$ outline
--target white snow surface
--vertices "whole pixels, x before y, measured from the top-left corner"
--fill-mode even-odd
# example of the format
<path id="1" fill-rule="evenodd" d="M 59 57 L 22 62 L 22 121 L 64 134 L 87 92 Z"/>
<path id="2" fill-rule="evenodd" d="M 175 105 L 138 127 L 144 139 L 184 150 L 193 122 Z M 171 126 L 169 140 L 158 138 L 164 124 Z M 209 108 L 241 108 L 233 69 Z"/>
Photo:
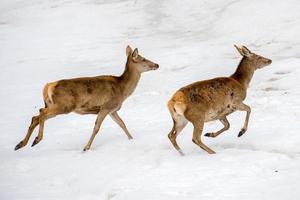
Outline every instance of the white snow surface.
<path id="1" fill-rule="evenodd" d="M 211 1 L 143 0 L 1 0 L 0 5 L 0 192 L 0 200 L 77 199 L 100 200 L 105 199 L 121 200 L 159 199 L 218 200 L 253 199 L 278 200 L 285 199 L 300 200 L 300 100 L 300 1 L 296 0 L 217 0 Z M 28 145 L 18 151 L 14 151 L 15 145 L 23 139 L 32 118 L 43 105 L 42 90 L 45 83 L 59 79 L 107 74 L 120 75 L 124 69 L 126 59 L 125 50 L 127 44 L 139 48 L 140 54 L 161 65 L 159 70 L 144 73 L 135 92 L 124 103 L 119 113 L 135 140 L 129 141 L 124 133 L 110 118 L 106 118 L 89 152 L 82 151 L 91 134 L 96 116 L 92 115 L 81 116 L 76 114 L 62 115 L 47 121 L 43 140 L 34 147 L 30 147 L 37 133 L 36 129 Z M 233 73 L 241 57 L 234 48 L 234 44 L 247 45 L 252 51 L 272 59 L 272 64 L 254 74 L 245 103 L 251 106 L 252 110 L 248 131 L 239 139 L 237 135 L 244 122 L 245 112 L 236 112 L 229 116 L 231 128 L 217 138 L 202 137 L 204 143 L 216 151 L 216 155 L 209 155 L 191 142 L 192 126 L 188 125 L 178 137 L 178 142 L 186 155 L 180 157 L 166 137 L 173 124 L 166 106 L 167 101 L 177 89 L 192 82 L 220 76 L 227 76 Z M 206 123 L 204 133 L 218 130 L 223 126 L 218 121 Z"/>

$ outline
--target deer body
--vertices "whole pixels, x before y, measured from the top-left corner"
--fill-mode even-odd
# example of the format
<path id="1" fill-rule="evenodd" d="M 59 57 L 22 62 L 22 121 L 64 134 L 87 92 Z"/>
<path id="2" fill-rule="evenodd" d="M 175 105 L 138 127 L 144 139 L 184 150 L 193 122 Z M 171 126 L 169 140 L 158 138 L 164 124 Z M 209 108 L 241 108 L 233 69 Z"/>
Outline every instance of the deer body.
<path id="1" fill-rule="evenodd" d="M 106 76 L 86 77 L 62 80 L 46 84 L 43 91 L 43 96 L 45 104 L 45 108 L 40 109 L 40 114 L 32 118 L 32 122 L 25 137 L 15 148 L 15 150 L 24 147 L 27 143 L 35 127 L 39 124 L 39 133 L 32 145 L 33 146 L 40 142 L 43 137 L 43 132 L 44 122 L 48 119 L 61 114 L 66 114 L 73 112 L 80 114 L 96 114 L 97 116 L 93 133 L 88 143 L 83 150 L 88 150 L 100 128 L 102 122 L 107 115 L 110 115 L 115 122 L 123 129 L 129 139 L 133 139 L 126 127 L 125 124 L 119 116 L 117 112 L 121 107 L 124 100 L 133 93 L 143 72 L 157 69 L 158 65 L 138 55 L 138 51 L 136 48 L 133 52 L 129 45 L 126 50 L 127 60 L 126 66 L 124 72 L 121 76 Z"/>
<path id="2" fill-rule="evenodd" d="M 211 137 L 215 137 L 227 130 L 228 130 L 230 125 L 226 117 L 237 110 L 248 112 L 246 118 L 244 125 L 239 134 L 239 137 L 245 133 L 248 126 L 248 122 L 251 110 L 250 107 L 243 103 L 243 101 L 246 97 L 247 88 L 255 70 L 271 63 L 271 60 L 252 53 L 245 47 L 241 48 L 236 47 L 243 57 L 235 73 L 229 77 L 222 77 L 196 82 L 180 89 L 176 92 L 168 103 L 168 108 L 173 119 L 173 127 L 168 136 L 172 144 L 179 153 L 183 155 L 181 150 L 176 141 L 176 138 L 189 121 L 194 125 L 193 137 L 192 141 L 201 148 L 209 153 L 216 153 L 200 141 L 203 128 L 205 122 L 216 120 L 220 120 L 225 127 L 214 133 L 206 133 L 205 136 Z"/>
<path id="3" fill-rule="evenodd" d="M 122 102 L 134 91 L 141 76 L 131 77 L 127 77 L 133 79 L 134 79 L 128 88 L 125 88 L 126 83 L 123 80 L 123 75 L 119 77 L 115 76 L 104 76 L 90 77 L 70 79 L 62 80 L 55 82 L 47 84 L 44 90 L 48 90 L 44 94 L 44 98 L 47 102 L 47 106 L 52 105 L 53 102 L 66 110 L 64 111 L 71 111 L 80 114 L 97 114 L 100 110 L 102 108 L 114 109 L 116 107 L 120 107 Z"/>
<path id="4" fill-rule="evenodd" d="M 240 84 L 236 80 L 229 78 L 223 77 L 209 80 L 201 81 L 192 84 L 182 88 L 173 96 L 170 102 L 176 104 L 179 100 L 180 103 L 176 109 L 175 105 L 175 113 L 181 103 L 181 109 L 183 113 L 189 110 L 190 114 L 197 115 L 203 115 L 204 122 L 212 121 L 229 114 L 235 110 L 237 104 L 244 100 L 246 96 L 246 92 Z"/>

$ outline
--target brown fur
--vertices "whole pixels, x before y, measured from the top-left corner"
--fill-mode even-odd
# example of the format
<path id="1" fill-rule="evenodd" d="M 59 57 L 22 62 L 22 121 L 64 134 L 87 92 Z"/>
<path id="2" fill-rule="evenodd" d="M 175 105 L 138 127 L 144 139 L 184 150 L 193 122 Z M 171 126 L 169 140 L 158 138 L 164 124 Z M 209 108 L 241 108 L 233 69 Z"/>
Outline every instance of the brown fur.
<path id="1" fill-rule="evenodd" d="M 204 123 L 215 120 L 220 120 L 225 127 L 216 133 L 208 133 L 204 136 L 215 137 L 229 129 L 230 125 L 226 117 L 228 115 L 238 110 L 247 111 L 246 119 L 243 127 L 239 134 L 239 136 L 245 133 L 247 129 L 250 112 L 251 111 L 250 107 L 244 104 L 243 101 L 246 97 L 247 88 L 255 70 L 270 64 L 271 60 L 250 52 L 246 47 L 241 47 L 243 48 L 236 47 L 243 57 L 235 73 L 229 77 L 222 77 L 196 82 L 180 89 L 176 92 L 168 103 L 168 107 L 174 122 L 173 127 L 168 136 L 174 147 L 183 155 L 181 150 L 176 141 L 176 138 L 189 121 L 193 124 L 194 128 L 193 137 L 193 142 L 209 153 L 216 153 L 205 145 L 202 142 L 200 137 L 203 129 Z"/>
<path id="2" fill-rule="evenodd" d="M 126 50 L 127 57 L 127 61 L 124 73 L 120 76 L 105 76 L 87 77 L 61 80 L 46 84 L 43 91 L 43 95 L 45 104 L 45 108 L 40 109 L 40 115 L 32 117 L 32 122 L 25 137 L 15 148 L 15 150 L 22 148 L 26 145 L 34 129 L 38 125 L 40 125 L 39 132 L 32 145 L 33 146 L 40 142 L 43 137 L 43 132 L 44 122 L 48 119 L 61 114 L 66 114 L 73 112 L 80 114 L 97 114 L 97 118 L 93 132 L 93 133 L 88 143 L 83 150 L 89 150 L 94 138 L 98 132 L 102 122 L 107 115 L 110 115 L 115 122 L 123 129 L 129 139 L 133 139 L 128 131 L 124 123 L 117 113 L 117 112 L 121 107 L 124 100 L 133 93 L 138 83 L 142 72 L 158 69 L 158 65 L 138 55 L 138 51 L 136 48 L 133 52 L 129 45 Z"/>

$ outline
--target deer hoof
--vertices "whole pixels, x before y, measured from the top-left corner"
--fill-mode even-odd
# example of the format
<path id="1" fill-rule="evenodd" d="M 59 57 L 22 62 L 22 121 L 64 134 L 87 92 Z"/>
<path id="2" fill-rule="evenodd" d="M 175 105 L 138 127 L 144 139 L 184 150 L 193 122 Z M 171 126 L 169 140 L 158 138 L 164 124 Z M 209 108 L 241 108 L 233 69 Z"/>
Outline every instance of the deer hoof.
<path id="1" fill-rule="evenodd" d="M 208 133 L 204 134 L 204 136 L 209 137 L 215 137 L 213 133 Z"/>
<path id="2" fill-rule="evenodd" d="M 40 140 L 37 136 L 31 146 L 32 147 L 39 143 L 41 140 L 41 138 Z"/>
<path id="3" fill-rule="evenodd" d="M 212 150 L 210 151 L 206 151 L 210 154 L 216 154 L 216 152 Z"/>
<path id="4" fill-rule="evenodd" d="M 181 151 L 183 150 L 178 150 L 178 151 L 180 155 L 181 156 L 185 156 L 185 154 Z"/>
<path id="5" fill-rule="evenodd" d="M 85 152 L 89 150 L 91 148 L 87 147 L 86 147 L 82 150 Z"/>
<path id="6" fill-rule="evenodd" d="M 242 128 L 238 135 L 238 137 L 241 137 L 246 131 L 246 129 Z"/>
<path id="7" fill-rule="evenodd" d="M 16 151 L 17 150 L 25 146 L 23 141 L 20 142 L 16 145 L 14 150 Z"/>

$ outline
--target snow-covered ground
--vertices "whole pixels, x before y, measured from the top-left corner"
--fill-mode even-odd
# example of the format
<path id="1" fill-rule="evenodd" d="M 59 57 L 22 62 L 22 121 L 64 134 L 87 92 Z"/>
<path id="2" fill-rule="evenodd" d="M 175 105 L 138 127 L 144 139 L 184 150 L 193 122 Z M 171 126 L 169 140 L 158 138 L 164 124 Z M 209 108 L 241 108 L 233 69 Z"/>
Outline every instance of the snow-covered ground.
<path id="1" fill-rule="evenodd" d="M 1 0 L 0 5 L 0 192 L 0 200 L 90 199 L 94 200 L 111 199 L 115 200 L 166 199 L 228 200 L 279 199 L 300 200 L 300 81 L 300 1 L 294 0 L 230 0 L 198 1 L 164 0 L 158 1 L 126 0 Z M 127 44 L 137 47 L 142 55 L 160 64 L 160 70 L 143 74 L 137 90 L 124 104 L 120 113 L 135 139 L 129 142 L 124 133 L 110 118 L 106 119 L 89 152 L 81 152 L 92 132 L 95 116 L 81 116 L 73 114 L 57 117 L 46 122 L 44 140 L 34 148 L 30 147 L 36 133 L 32 137 L 27 147 L 15 152 L 14 147 L 25 135 L 31 119 L 43 105 L 41 92 L 45 83 L 64 78 L 110 74 L 119 75 L 125 66 L 125 49 Z M 231 75 L 241 58 L 232 44 L 244 44 L 257 53 L 272 59 L 274 64 L 256 72 L 249 88 L 246 103 L 252 107 L 249 129 L 243 137 L 236 138 L 246 114 L 238 111 L 229 117 L 231 129 L 215 139 L 203 137 L 203 141 L 218 153 L 210 156 L 191 142 L 192 128 L 190 124 L 177 139 L 186 156 L 179 156 L 166 137 L 173 124 L 166 107 L 166 102 L 177 89 L 189 83 L 218 76 Z M 204 133 L 222 128 L 220 122 L 206 123 Z"/>

